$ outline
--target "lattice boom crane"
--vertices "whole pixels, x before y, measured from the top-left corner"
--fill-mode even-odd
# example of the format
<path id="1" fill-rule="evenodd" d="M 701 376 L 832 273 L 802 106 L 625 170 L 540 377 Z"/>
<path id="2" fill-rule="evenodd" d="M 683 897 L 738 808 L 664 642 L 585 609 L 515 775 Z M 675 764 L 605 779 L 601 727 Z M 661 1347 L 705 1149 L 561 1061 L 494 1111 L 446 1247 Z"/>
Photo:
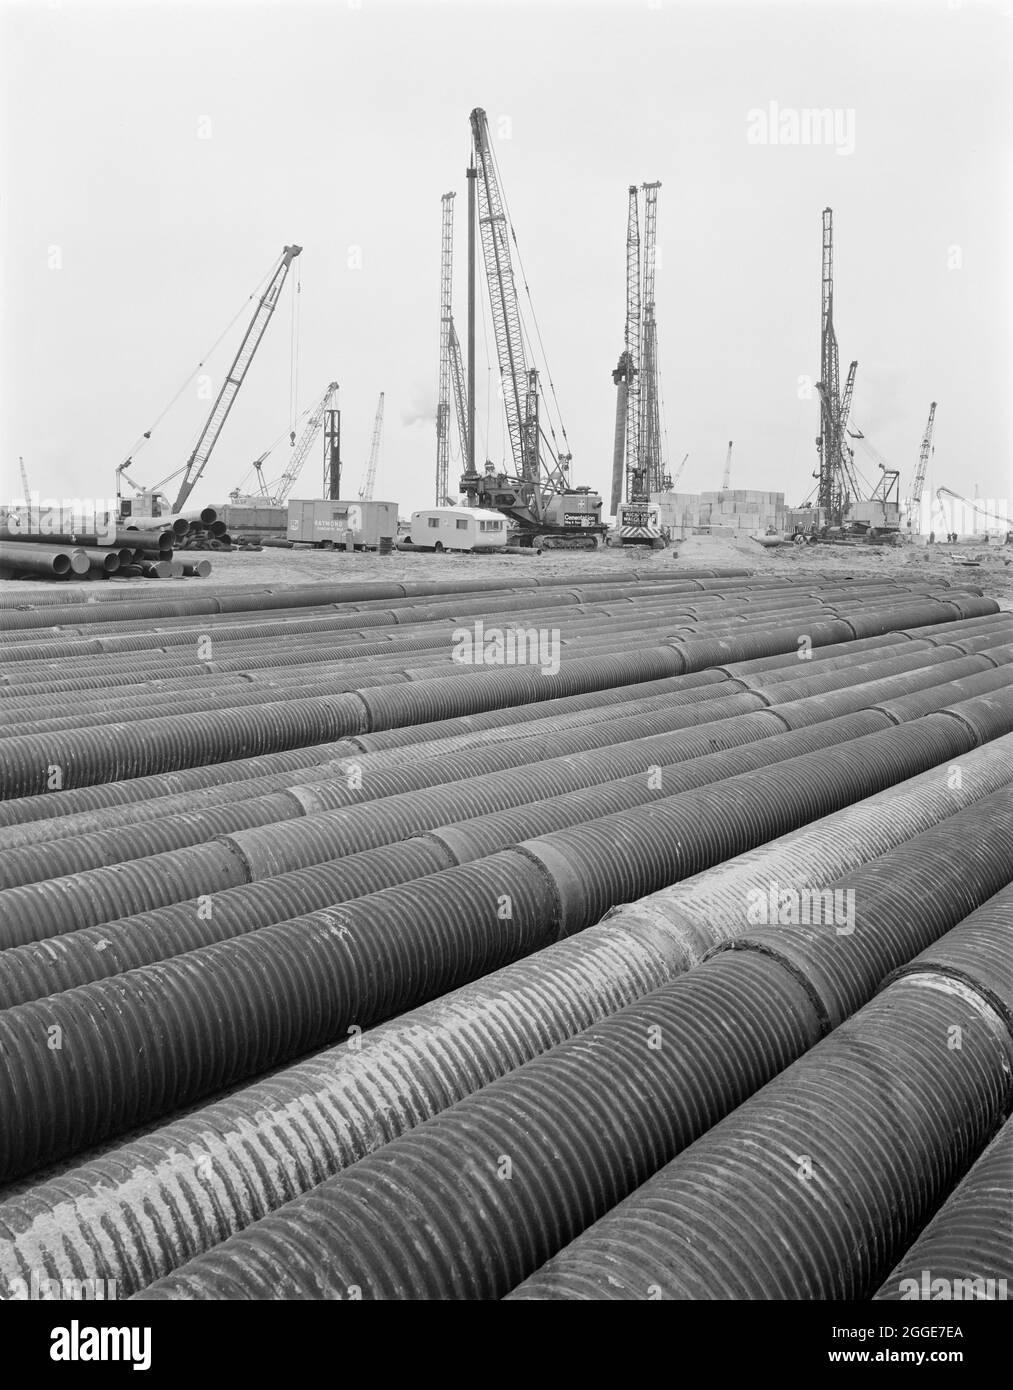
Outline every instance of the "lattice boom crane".
<path id="1" fill-rule="evenodd" d="M 525 428 L 528 374 L 519 307 L 509 246 L 508 226 L 491 149 L 486 113 L 477 107 L 470 115 L 477 171 L 478 217 L 483 256 L 490 293 L 491 312 L 509 437 L 515 466 L 522 480 L 537 486 L 539 479 L 539 459 L 537 442 L 525 437 Z"/>
<path id="2" fill-rule="evenodd" d="M 292 245 L 284 247 L 282 256 L 248 326 L 235 357 L 194 448 L 184 468 L 184 476 L 172 508 L 175 514 L 182 509 L 202 475 L 272 316 L 292 262 L 301 253 L 302 247 Z"/>
<path id="3" fill-rule="evenodd" d="M 909 527 L 919 531 L 921 526 L 921 501 L 932 444 L 936 406 L 936 402 L 931 402 L 925 431 L 921 443 L 918 461 L 906 505 Z M 918 518 L 917 526 L 912 527 L 912 520 L 917 510 Z"/>
<path id="4" fill-rule="evenodd" d="M 358 495 L 360 500 L 372 501 L 377 470 L 383 426 L 384 404 L 384 395 L 382 391 L 379 396 L 368 460 L 362 483 Z"/>
<path id="5" fill-rule="evenodd" d="M 324 419 L 338 390 L 338 382 L 332 381 L 328 385 L 323 396 L 314 409 L 290 457 L 289 463 L 276 488 L 273 499 L 275 504 L 279 505 L 285 501 L 298 478 L 305 462 L 323 425 Z"/>

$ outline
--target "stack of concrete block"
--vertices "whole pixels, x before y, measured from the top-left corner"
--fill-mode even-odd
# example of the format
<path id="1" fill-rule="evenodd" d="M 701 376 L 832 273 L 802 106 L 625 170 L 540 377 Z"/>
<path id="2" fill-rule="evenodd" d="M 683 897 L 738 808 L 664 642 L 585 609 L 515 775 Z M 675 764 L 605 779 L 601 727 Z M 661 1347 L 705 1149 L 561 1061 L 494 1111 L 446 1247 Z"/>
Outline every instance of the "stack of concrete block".
<path id="1" fill-rule="evenodd" d="M 752 535 L 763 535 L 771 526 L 780 533 L 785 525 L 784 493 L 752 490 L 725 490 L 698 494 L 656 493 L 653 500 L 659 502 L 662 523 L 681 536 L 696 534 L 722 535 L 733 538 Z"/>

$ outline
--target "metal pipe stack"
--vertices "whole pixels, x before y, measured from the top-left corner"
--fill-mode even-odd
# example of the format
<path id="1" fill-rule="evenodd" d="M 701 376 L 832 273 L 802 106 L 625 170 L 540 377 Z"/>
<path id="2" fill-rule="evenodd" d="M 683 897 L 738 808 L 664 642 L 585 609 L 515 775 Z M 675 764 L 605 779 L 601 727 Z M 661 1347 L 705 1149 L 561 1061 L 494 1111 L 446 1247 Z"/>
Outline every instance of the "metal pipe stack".
<path id="1" fill-rule="evenodd" d="M 1010 1177 L 1008 1116 L 1013 1090 L 1013 616 L 976 590 L 818 574 L 786 579 L 674 569 L 469 583 L 210 588 L 182 601 L 94 591 L 0 603 L 0 1056 L 0 1284 L 32 1275 L 115 1280 L 121 1297 L 350 1299 L 891 1298 L 930 1267 L 951 1280 L 1004 1279 L 1009 1263 L 993 1233 Z M 195 525 L 211 538 L 218 518 L 195 515 L 162 530 L 130 530 L 101 561 L 187 567 L 170 554 Z M 60 553 L 90 566 L 93 536 Z"/>
<path id="2" fill-rule="evenodd" d="M 228 549 L 229 543 L 225 525 L 209 507 L 210 520 L 206 522 L 196 512 L 193 517 L 129 519 L 112 534 L 34 531 L 25 526 L 7 527 L 0 543 L 0 579 L 33 578 L 108 578 L 115 574 L 130 578 L 206 577 L 210 572 L 210 561 L 204 560 L 187 565 L 173 559 L 174 549 L 211 545 L 217 549 Z M 68 603 L 78 601 L 68 596 Z"/>

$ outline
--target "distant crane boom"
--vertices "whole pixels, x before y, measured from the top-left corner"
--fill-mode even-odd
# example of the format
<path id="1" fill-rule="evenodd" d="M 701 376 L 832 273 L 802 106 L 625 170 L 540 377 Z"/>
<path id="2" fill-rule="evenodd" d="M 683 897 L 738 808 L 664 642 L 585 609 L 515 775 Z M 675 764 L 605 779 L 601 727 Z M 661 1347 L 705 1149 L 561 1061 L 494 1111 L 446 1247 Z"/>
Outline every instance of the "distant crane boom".
<path id="1" fill-rule="evenodd" d="M 728 441 L 724 470 L 722 485 L 722 490 L 726 491 L 730 489 L 731 467 L 731 462 L 733 446 L 733 441 Z"/>
<path id="2" fill-rule="evenodd" d="M 468 395 L 465 379 L 461 347 L 455 325 L 451 320 L 449 349 L 450 357 L 450 374 L 461 449 L 465 458 L 469 457 L 469 427 Z"/>
<path id="3" fill-rule="evenodd" d="M 288 465 L 278 482 L 273 497 L 274 505 L 280 505 L 285 502 L 297 479 L 323 425 L 325 416 L 338 389 L 338 382 L 332 381 L 328 385 L 323 396 L 314 409 L 290 457 Z"/>
<path id="4" fill-rule="evenodd" d="M 194 448 L 185 466 L 183 479 L 172 509 L 175 514 L 183 508 L 204 471 L 273 313 L 292 262 L 301 252 L 301 247 L 293 245 L 284 247 L 282 256 L 248 326 L 235 357 Z"/>
<path id="5" fill-rule="evenodd" d="M 23 491 L 23 499 L 26 507 L 31 505 L 31 492 L 29 480 L 24 462 L 23 457 L 19 455 L 19 465 Z"/>
<path id="6" fill-rule="evenodd" d="M 931 452 L 936 408 L 936 402 L 931 402 L 928 418 L 920 448 L 918 461 L 907 501 L 908 524 L 910 528 L 916 511 L 918 515 L 917 527 L 911 528 L 921 531 L 921 498 L 924 487 L 928 463 Z"/>
<path id="7" fill-rule="evenodd" d="M 688 451 L 684 456 L 677 468 L 672 480 L 672 487 L 674 488 L 681 476 L 689 456 Z"/>
<path id="8" fill-rule="evenodd" d="M 369 501 L 373 499 L 373 495 L 382 435 L 384 408 L 384 393 L 380 392 L 368 460 L 362 483 L 358 495 L 361 500 Z"/>
<path id="9" fill-rule="evenodd" d="M 941 486 L 936 489 L 935 497 L 941 501 L 944 496 L 952 498 L 961 503 L 972 511 L 988 520 L 1008 526 L 1013 527 L 1013 519 L 998 512 L 981 506 L 977 500 L 969 499 L 947 487 Z"/>
<path id="10" fill-rule="evenodd" d="M 843 447 L 850 413 L 858 364 L 857 360 L 853 360 L 849 365 L 845 386 L 840 406 L 838 426 L 840 440 Z"/>
<path id="11" fill-rule="evenodd" d="M 507 427 L 514 463 L 521 480 L 537 486 L 539 479 L 539 459 L 536 440 L 531 440 L 531 431 L 525 429 L 528 374 L 520 315 L 509 245 L 509 231 L 491 148 L 486 113 L 478 107 L 470 115 L 477 171 L 478 218 L 505 409 Z"/>

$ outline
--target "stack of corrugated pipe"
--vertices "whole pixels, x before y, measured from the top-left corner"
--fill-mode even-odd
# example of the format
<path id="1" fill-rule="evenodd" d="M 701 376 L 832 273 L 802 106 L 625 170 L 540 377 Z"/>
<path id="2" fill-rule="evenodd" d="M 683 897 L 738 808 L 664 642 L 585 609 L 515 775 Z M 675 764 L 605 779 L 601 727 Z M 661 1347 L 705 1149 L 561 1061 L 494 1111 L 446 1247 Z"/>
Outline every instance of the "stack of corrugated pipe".
<path id="1" fill-rule="evenodd" d="M 0 579 L 107 579 L 114 575 L 127 579 L 205 577 L 211 573 L 211 560 L 184 561 L 174 558 L 174 549 L 200 543 L 210 532 L 198 513 L 193 520 L 182 517 L 125 522 L 112 533 L 60 533 L 22 529 L 6 532 L 0 543 Z M 209 525 L 221 528 L 216 534 L 228 544 L 224 522 L 217 521 L 215 512 Z M 23 594 L 17 596 L 20 603 L 26 601 Z"/>
<path id="2" fill-rule="evenodd" d="M 904 1297 L 923 1269 L 988 1290 L 1013 1273 L 996 1214 L 1009 1210 L 1013 1032 L 1013 618 L 975 590 L 825 575 L 788 580 L 676 569 L 534 581 L 217 590 L 183 601 L 46 602 L 1 612 L 0 764 L 0 1280 L 112 1280 L 121 1299 L 863 1299 Z M 506 664 L 510 634 L 527 630 L 526 660 Z"/>

